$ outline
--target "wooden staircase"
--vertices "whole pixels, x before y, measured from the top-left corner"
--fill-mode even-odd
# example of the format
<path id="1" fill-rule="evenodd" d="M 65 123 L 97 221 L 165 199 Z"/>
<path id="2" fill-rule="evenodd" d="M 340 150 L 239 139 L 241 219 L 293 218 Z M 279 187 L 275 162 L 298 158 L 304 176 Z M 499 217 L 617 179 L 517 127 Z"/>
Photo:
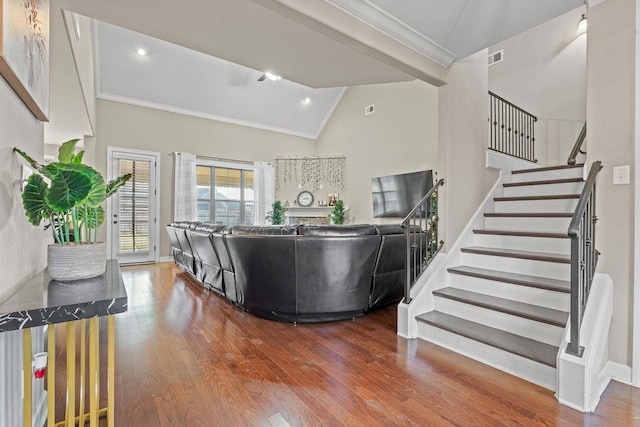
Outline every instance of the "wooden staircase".
<path id="1" fill-rule="evenodd" d="M 433 291 L 435 306 L 433 310 L 417 315 L 419 337 L 463 354 L 553 390 L 557 387 L 556 360 L 569 315 L 570 289 L 570 240 L 567 234 L 568 226 L 584 183 L 582 165 L 562 166 L 512 171 L 512 183 L 504 183 L 504 196 L 494 198 L 494 212 L 484 213 L 484 228 L 473 230 L 474 245 L 462 248 L 462 265 L 448 268 L 448 286 Z"/>

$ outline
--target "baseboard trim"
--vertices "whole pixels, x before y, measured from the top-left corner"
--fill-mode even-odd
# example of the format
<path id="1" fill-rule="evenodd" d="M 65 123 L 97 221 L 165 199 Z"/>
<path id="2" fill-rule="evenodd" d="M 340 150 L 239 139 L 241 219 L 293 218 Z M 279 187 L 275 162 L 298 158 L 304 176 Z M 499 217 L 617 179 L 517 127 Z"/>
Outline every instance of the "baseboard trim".
<path id="1" fill-rule="evenodd" d="M 558 399 L 559 402 L 563 405 L 578 411 L 580 412 L 584 412 L 584 409 L 570 402 L 563 399 Z"/>
<path id="2" fill-rule="evenodd" d="M 157 260 L 158 263 L 167 262 L 173 262 L 173 257 L 171 256 L 167 256 L 163 257 L 159 257 Z"/>
<path id="3" fill-rule="evenodd" d="M 614 380 L 628 385 L 632 385 L 632 378 L 631 367 L 623 364 L 611 361 L 608 361 L 603 369 L 603 374 L 610 377 Z"/>

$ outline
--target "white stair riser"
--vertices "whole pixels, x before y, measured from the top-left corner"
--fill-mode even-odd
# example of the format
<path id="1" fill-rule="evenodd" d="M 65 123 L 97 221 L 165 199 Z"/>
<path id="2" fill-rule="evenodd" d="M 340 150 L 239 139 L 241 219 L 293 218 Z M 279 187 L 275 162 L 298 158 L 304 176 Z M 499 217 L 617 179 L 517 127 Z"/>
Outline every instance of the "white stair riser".
<path id="1" fill-rule="evenodd" d="M 418 337 L 425 340 L 483 363 L 531 382 L 553 391 L 556 387 L 556 369 L 513 354 L 458 335 L 418 321 Z"/>
<path id="2" fill-rule="evenodd" d="M 561 217 L 563 218 L 547 217 L 485 217 L 484 222 L 484 228 L 491 230 L 509 230 L 542 232 L 555 233 L 567 233 L 571 218 Z"/>
<path id="3" fill-rule="evenodd" d="M 499 235 L 478 234 L 474 234 L 474 245 L 480 247 L 499 248 L 519 250 L 524 250 L 549 253 L 570 254 L 570 238 L 553 238 L 531 237 Z"/>
<path id="4" fill-rule="evenodd" d="M 436 296 L 435 303 L 435 309 L 440 312 L 454 316 L 490 327 L 502 330 L 538 341 L 557 346 L 560 344 L 565 329 L 559 327 L 488 309 Z"/>
<path id="5" fill-rule="evenodd" d="M 577 204 L 578 199 L 548 199 L 544 200 L 529 200 L 507 201 L 497 201 L 495 204 L 495 212 L 501 213 L 516 212 L 522 213 L 525 212 L 560 212 L 574 212 Z"/>
<path id="6" fill-rule="evenodd" d="M 527 182 L 532 181 L 547 180 L 569 178 L 583 178 L 583 168 L 567 168 L 569 169 L 564 169 L 548 171 L 534 172 L 525 173 L 517 174 L 512 174 L 512 182 Z"/>
<path id="7" fill-rule="evenodd" d="M 468 253 L 463 253 L 463 264 L 469 266 L 513 273 L 552 278 L 562 280 L 570 280 L 570 264 L 559 263 L 507 257 L 484 255 Z"/>
<path id="8" fill-rule="evenodd" d="M 504 197 L 523 196 L 543 195 L 566 194 L 580 194 L 584 184 L 583 182 L 578 182 L 576 183 L 544 184 L 545 185 L 531 185 L 510 187 L 510 186 L 504 188 Z"/>
<path id="9" fill-rule="evenodd" d="M 455 288 L 488 295 L 512 300 L 557 310 L 566 311 L 570 311 L 570 294 L 520 285 L 456 274 L 449 274 L 449 286 Z"/>

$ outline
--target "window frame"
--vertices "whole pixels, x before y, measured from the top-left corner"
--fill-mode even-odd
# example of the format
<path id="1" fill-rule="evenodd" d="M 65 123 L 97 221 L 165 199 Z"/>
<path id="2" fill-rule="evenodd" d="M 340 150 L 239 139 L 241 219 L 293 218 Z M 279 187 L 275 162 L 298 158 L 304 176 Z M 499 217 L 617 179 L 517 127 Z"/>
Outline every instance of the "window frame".
<path id="1" fill-rule="evenodd" d="M 249 163 L 244 163 L 226 162 L 202 159 L 197 159 L 196 163 L 196 167 L 207 167 L 211 168 L 210 180 L 209 184 L 210 188 L 209 200 L 196 198 L 196 203 L 205 202 L 209 202 L 209 222 L 216 225 L 215 208 L 215 204 L 217 200 L 215 197 L 215 168 L 226 169 L 240 170 L 240 182 L 241 194 L 240 201 L 232 200 L 240 203 L 240 209 L 238 225 L 242 225 L 246 224 L 246 201 L 245 197 L 246 185 L 246 171 L 250 171 L 254 173 L 255 180 L 255 167 Z M 255 195 L 253 202 L 255 211 Z M 227 224 L 222 224 L 226 226 Z"/>

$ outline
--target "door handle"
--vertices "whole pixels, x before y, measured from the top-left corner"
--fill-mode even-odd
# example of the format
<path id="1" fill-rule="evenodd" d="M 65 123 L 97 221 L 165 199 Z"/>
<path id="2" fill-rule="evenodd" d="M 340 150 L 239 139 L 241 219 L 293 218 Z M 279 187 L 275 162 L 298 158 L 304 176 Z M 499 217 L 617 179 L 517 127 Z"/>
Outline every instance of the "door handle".
<path id="1" fill-rule="evenodd" d="M 117 224 L 118 222 L 119 221 L 115 220 L 114 219 L 113 224 Z"/>

